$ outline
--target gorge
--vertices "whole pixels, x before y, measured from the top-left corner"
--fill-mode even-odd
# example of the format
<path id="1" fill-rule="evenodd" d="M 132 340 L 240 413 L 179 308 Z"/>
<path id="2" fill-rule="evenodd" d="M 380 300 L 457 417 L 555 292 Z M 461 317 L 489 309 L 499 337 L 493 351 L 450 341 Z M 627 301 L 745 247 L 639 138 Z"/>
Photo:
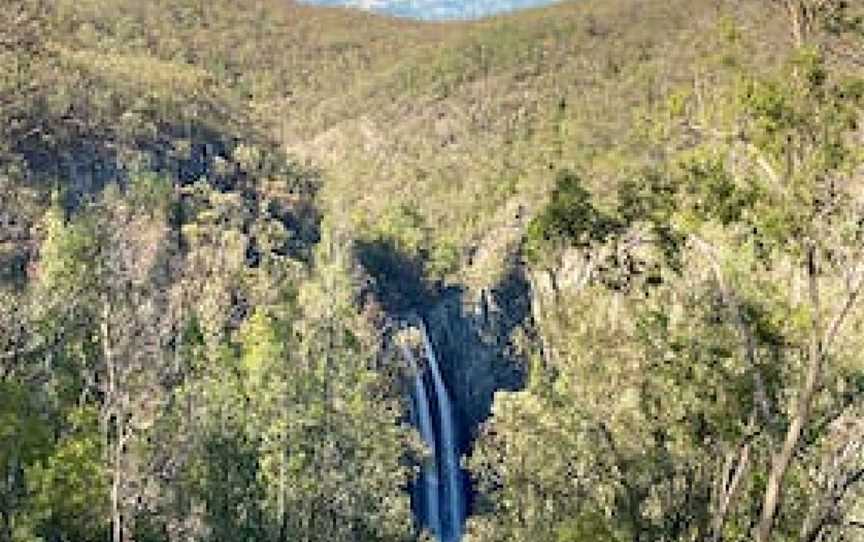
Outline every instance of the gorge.
<path id="1" fill-rule="evenodd" d="M 11 0 L 1 11 L 0 128 L 0 542 L 656 542 L 731 541 L 864 542 L 864 1 L 860 0 L 213 0 Z"/>

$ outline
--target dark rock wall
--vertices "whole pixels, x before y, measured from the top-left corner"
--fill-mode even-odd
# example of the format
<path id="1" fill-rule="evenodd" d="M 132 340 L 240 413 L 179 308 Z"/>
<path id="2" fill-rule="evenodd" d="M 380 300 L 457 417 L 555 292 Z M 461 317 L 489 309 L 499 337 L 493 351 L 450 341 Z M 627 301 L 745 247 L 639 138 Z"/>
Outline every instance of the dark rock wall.
<path id="1" fill-rule="evenodd" d="M 457 288 L 446 289 L 435 303 L 420 312 L 427 323 L 430 336 L 442 366 L 443 375 L 453 399 L 457 417 L 460 422 L 460 436 L 463 451 L 467 451 L 479 426 L 490 414 L 495 390 L 516 390 L 523 387 L 525 362 L 512 344 L 511 335 L 518 326 L 531 328 L 530 288 L 520 268 L 516 267 L 496 286 L 473 294 Z"/>

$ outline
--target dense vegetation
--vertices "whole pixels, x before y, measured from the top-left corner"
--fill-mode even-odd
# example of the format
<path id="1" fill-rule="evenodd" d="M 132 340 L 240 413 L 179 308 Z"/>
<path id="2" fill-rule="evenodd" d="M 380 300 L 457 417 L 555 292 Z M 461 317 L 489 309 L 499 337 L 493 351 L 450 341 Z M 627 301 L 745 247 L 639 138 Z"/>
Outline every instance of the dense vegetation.
<path id="1" fill-rule="evenodd" d="M 527 373 L 524 390 L 499 393 L 466 458 L 476 489 L 465 538 L 472 541 L 864 541 L 864 61 L 864 5 L 838 0 L 587 0 L 469 23 L 419 24 L 341 10 L 259 1 L 14 0 L 0 17 L 0 541 L 193 540 L 417 540 L 409 490 L 424 453 L 407 415 L 407 389 L 388 339 L 388 323 L 408 309 L 423 315 L 447 285 L 480 298 L 508 272 L 526 277 L 532 310 L 504 341 Z M 458 373 L 467 360 L 449 360 L 444 374 Z"/>
<path id="2" fill-rule="evenodd" d="M 267 540 L 402 539 L 411 531 L 406 485 L 411 436 L 400 424 L 400 407 L 388 376 L 372 371 L 378 346 L 370 329 L 358 317 L 344 272 L 348 265 L 326 254 L 313 256 L 321 236 L 316 199 L 320 175 L 288 160 L 246 94 L 253 82 L 230 74 L 250 62 L 252 51 L 195 41 L 260 22 L 261 13 L 214 6 L 207 21 L 180 2 L 154 5 L 35 1 L 16 3 L 2 14 L 3 50 L 2 125 L 2 332 L 0 540 L 162 540 L 166 539 Z"/>

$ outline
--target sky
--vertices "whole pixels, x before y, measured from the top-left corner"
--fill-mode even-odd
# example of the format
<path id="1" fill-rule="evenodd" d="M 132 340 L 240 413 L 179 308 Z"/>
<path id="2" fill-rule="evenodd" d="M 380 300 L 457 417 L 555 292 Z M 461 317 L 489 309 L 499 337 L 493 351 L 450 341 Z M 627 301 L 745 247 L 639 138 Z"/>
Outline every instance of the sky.
<path id="1" fill-rule="evenodd" d="M 385 13 L 402 17 L 430 20 L 468 19 L 481 17 L 517 9 L 552 4 L 557 0 L 301 0 L 305 2 L 321 5 L 353 7 Z"/>

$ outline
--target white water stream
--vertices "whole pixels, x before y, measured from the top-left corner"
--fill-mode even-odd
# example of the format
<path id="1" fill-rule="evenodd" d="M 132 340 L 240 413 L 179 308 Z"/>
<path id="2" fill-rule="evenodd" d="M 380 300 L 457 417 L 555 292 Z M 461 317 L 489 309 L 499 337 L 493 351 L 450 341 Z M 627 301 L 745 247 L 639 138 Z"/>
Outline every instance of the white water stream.
<path id="1" fill-rule="evenodd" d="M 402 344 L 403 353 L 413 374 L 414 388 L 414 400 L 416 407 L 417 423 L 421 436 L 429 451 L 429 455 L 424 462 L 422 473 L 422 484 L 424 495 L 424 508 L 428 529 L 434 533 L 439 533 L 441 528 L 439 508 L 440 504 L 439 489 L 440 485 L 438 477 L 435 435 L 429 405 L 430 405 L 423 380 L 422 373 L 417 365 L 414 355 L 410 348 L 404 344 Z"/>
<path id="2" fill-rule="evenodd" d="M 438 366 L 437 358 L 431 344 L 425 325 L 421 321 L 420 328 L 422 334 L 427 361 L 432 375 L 439 415 L 441 451 L 441 470 L 445 480 L 445 484 L 443 498 L 446 521 L 442 524 L 441 537 L 442 542 L 457 542 L 461 537 L 463 517 L 462 500 L 463 496 L 461 482 L 458 447 L 456 439 L 453 415 L 451 402 Z"/>
<path id="3" fill-rule="evenodd" d="M 440 542 L 458 542 L 461 538 L 464 515 L 463 495 L 458 446 L 452 405 L 441 373 L 437 358 L 429 338 L 425 325 L 420 320 L 419 329 L 422 337 L 425 366 L 430 371 L 437 411 L 437 435 L 431 412 L 432 408 L 420 368 L 410 347 L 402 344 L 403 353 L 413 374 L 414 400 L 416 407 L 418 430 L 431 453 L 423 467 L 422 486 L 426 526 Z"/>

